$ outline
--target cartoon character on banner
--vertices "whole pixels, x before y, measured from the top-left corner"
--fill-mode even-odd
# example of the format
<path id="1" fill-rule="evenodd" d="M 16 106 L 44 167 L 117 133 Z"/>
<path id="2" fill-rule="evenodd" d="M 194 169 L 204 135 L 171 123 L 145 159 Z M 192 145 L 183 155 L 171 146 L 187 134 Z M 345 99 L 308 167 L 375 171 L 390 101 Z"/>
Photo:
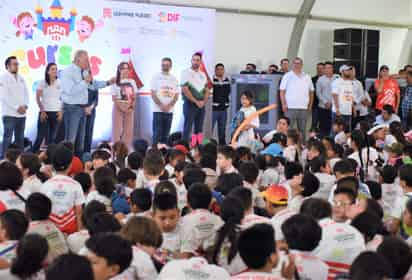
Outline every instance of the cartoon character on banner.
<path id="1" fill-rule="evenodd" d="M 21 12 L 17 17 L 13 19 L 13 23 L 16 27 L 19 30 L 15 33 L 17 37 L 23 36 L 25 40 L 33 39 L 34 30 L 37 25 L 31 13 L 29 12 Z"/>
<path id="2" fill-rule="evenodd" d="M 88 16 L 84 16 L 77 22 L 76 26 L 76 30 L 80 42 L 84 42 L 85 40 L 89 39 L 95 30 L 104 26 L 104 21 L 101 19 L 96 22 L 90 17 Z"/>

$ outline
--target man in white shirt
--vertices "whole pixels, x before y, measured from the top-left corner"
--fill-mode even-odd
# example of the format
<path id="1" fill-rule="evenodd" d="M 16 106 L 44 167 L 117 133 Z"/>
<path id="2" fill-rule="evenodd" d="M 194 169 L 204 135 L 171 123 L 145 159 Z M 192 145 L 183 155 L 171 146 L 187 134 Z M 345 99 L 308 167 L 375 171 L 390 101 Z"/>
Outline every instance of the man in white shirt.
<path id="1" fill-rule="evenodd" d="M 151 92 L 153 103 L 153 144 L 162 143 L 166 143 L 171 128 L 173 117 L 173 110 L 178 98 L 178 81 L 170 72 L 172 65 L 172 60 L 167 57 L 162 59 L 161 65 L 162 71 L 153 77 L 151 85 Z"/>
<path id="2" fill-rule="evenodd" d="M 184 122 L 183 139 L 189 141 L 189 137 L 192 130 L 192 126 L 194 126 L 194 131 L 192 135 L 192 146 L 196 146 L 198 144 L 202 144 L 203 138 L 203 125 L 205 113 L 205 106 L 209 98 L 210 93 L 207 86 L 208 82 L 207 77 L 201 70 L 200 68 L 202 61 L 201 53 L 195 53 L 192 57 L 191 63 L 192 63 L 191 67 L 182 72 L 181 82 L 183 98 L 184 96 L 183 113 L 185 118 Z"/>
<path id="3" fill-rule="evenodd" d="M 306 123 L 308 116 L 308 114 L 311 110 L 314 97 L 314 87 L 310 76 L 306 74 L 302 71 L 303 65 L 303 59 L 296 57 L 293 62 L 293 70 L 285 74 L 282 79 L 280 86 L 280 96 L 283 113 L 290 119 L 291 123 L 295 122 L 299 131 L 303 132 L 303 137 L 305 137 Z"/>
<path id="4" fill-rule="evenodd" d="M 24 149 L 24 135 L 26 116 L 29 103 L 29 95 L 27 86 L 22 76 L 18 74 L 18 59 L 14 56 L 9 56 L 5 62 L 6 72 L 0 78 L 0 91 L 3 125 L 4 129 L 3 138 L 3 147 L 2 152 L 3 158 L 9 145 L 11 144 L 13 135 L 14 135 L 15 142 L 20 148 Z"/>
<path id="5" fill-rule="evenodd" d="M 354 89 L 355 109 L 355 121 L 354 123 L 355 125 L 361 121 L 366 119 L 369 113 L 369 107 L 371 106 L 372 102 L 368 92 L 364 90 L 364 88 L 362 84 L 356 77 L 356 70 L 353 66 L 352 77 Z"/>
<path id="6" fill-rule="evenodd" d="M 342 65 L 339 70 L 341 74 L 341 78 L 337 79 L 332 82 L 332 92 L 333 100 L 332 113 L 332 117 L 333 121 L 338 117 L 344 120 L 346 126 L 351 132 L 351 127 L 352 117 L 354 105 L 354 88 L 352 78 L 352 67 L 347 65 Z"/>

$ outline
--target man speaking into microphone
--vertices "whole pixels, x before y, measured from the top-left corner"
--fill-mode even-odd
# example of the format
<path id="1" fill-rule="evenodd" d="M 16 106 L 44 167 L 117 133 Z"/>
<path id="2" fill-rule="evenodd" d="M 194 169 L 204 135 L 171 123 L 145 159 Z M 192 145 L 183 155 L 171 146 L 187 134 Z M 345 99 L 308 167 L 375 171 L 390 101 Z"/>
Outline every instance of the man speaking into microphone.
<path id="1" fill-rule="evenodd" d="M 65 141 L 69 141 L 75 145 L 75 154 L 80 157 L 82 156 L 84 149 L 85 130 L 86 122 L 86 111 L 88 108 L 88 89 L 92 89 L 97 90 L 109 86 L 115 82 L 115 78 L 113 78 L 108 81 L 100 81 L 94 80 L 89 68 L 89 59 L 87 51 L 83 50 L 78 50 L 75 54 L 72 64 L 62 71 L 61 76 L 62 93 L 61 97 L 63 104 L 63 117 L 65 129 Z"/>

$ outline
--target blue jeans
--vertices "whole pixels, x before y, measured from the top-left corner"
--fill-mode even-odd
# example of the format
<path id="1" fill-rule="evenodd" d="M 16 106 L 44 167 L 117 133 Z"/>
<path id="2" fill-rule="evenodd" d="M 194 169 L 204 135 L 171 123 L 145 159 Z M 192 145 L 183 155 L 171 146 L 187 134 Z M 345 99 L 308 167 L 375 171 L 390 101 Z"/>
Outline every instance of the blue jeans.
<path id="1" fill-rule="evenodd" d="M 212 130 L 214 129 L 216 122 L 217 124 L 218 134 L 219 144 L 221 145 L 225 145 L 226 143 L 226 138 L 225 140 L 227 117 L 227 111 L 225 110 L 221 111 L 213 111 L 212 114 Z"/>
<path id="2" fill-rule="evenodd" d="M 152 124 L 153 132 L 153 140 L 152 138 L 153 144 L 154 144 L 163 143 L 161 144 L 167 143 L 167 139 L 170 132 L 172 122 L 173 118 L 173 113 L 159 112 L 154 112 L 153 115 L 153 120 Z"/>
<path id="3" fill-rule="evenodd" d="M 84 152 L 86 153 L 90 153 L 91 151 L 91 149 L 93 137 L 94 126 L 96 114 L 96 110 L 94 109 L 93 109 L 90 115 L 86 116 L 86 125 L 85 129 L 84 146 Z"/>
<path id="4" fill-rule="evenodd" d="M 12 141 L 13 133 L 14 135 L 15 142 L 22 150 L 24 147 L 24 134 L 26 117 L 19 117 L 3 116 L 3 130 L 4 128 L 2 151 L 3 159 L 8 148 Z"/>
<path id="5" fill-rule="evenodd" d="M 345 131 L 351 131 L 352 123 L 352 116 L 350 115 L 340 115 L 339 119 L 340 118 L 344 121 L 345 125 Z M 334 123 L 337 117 L 335 112 L 332 112 L 332 123 Z"/>
<path id="6" fill-rule="evenodd" d="M 75 146 L 75 154 L 81 158 L 84 150 L 84 145 L 86 122 L 86 117 L 85 113 L 84 108 L 79 105 L 64 104 L 63 109 L 63 115 L 65 130 L 65 136 L 64 140 L 73 143 Z"/>
<path id="7" fill-rule="evenodd" d="M 191 132 L 192 132 L 192 128 L 194 125 L 194 134 L 198 134 L 202 133 L 205 113 L 205 109 L 204 107 L 200 108 L 191 102 L 187 100 L 186 99 L 183 105 L 183 113 L 185 118 L 184 120 L 183 139 L 187 141 L 189 141 L 189 137 Z"/>
<path id="8" fill-rule="evenodd" d="M 59 123 L 57 119 L 57 112 L 46 112 L 47 116 L 47 119 L 43 122 L 41 122 L 40 117 L 40 112 L 39 115 L 37 126 L 37 136 L 34 144 L 32 148 L 32 152 L 37 152 L 40 148 L 41 144 L 45 138 L 45 142 L 47 146 L 51 143 L 55 143 L 56 137 L 59 127 Z"/>

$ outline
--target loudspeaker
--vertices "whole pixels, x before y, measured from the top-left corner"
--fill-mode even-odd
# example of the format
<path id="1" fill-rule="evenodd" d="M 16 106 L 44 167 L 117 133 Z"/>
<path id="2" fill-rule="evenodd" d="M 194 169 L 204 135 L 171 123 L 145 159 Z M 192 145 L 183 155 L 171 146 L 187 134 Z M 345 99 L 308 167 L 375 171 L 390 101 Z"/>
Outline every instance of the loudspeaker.
<path id="1" fill-rule="evenodd" d="M 355 29 L 340 29 L 338 30 L 334 30 L 334 62 L 336 71 L 338 71 L 341 64 L 350 64 L 356 67 L 358 79 L 369 78 L 376 78 L 378 75 L 380 34 L 378 30 Z"/>

